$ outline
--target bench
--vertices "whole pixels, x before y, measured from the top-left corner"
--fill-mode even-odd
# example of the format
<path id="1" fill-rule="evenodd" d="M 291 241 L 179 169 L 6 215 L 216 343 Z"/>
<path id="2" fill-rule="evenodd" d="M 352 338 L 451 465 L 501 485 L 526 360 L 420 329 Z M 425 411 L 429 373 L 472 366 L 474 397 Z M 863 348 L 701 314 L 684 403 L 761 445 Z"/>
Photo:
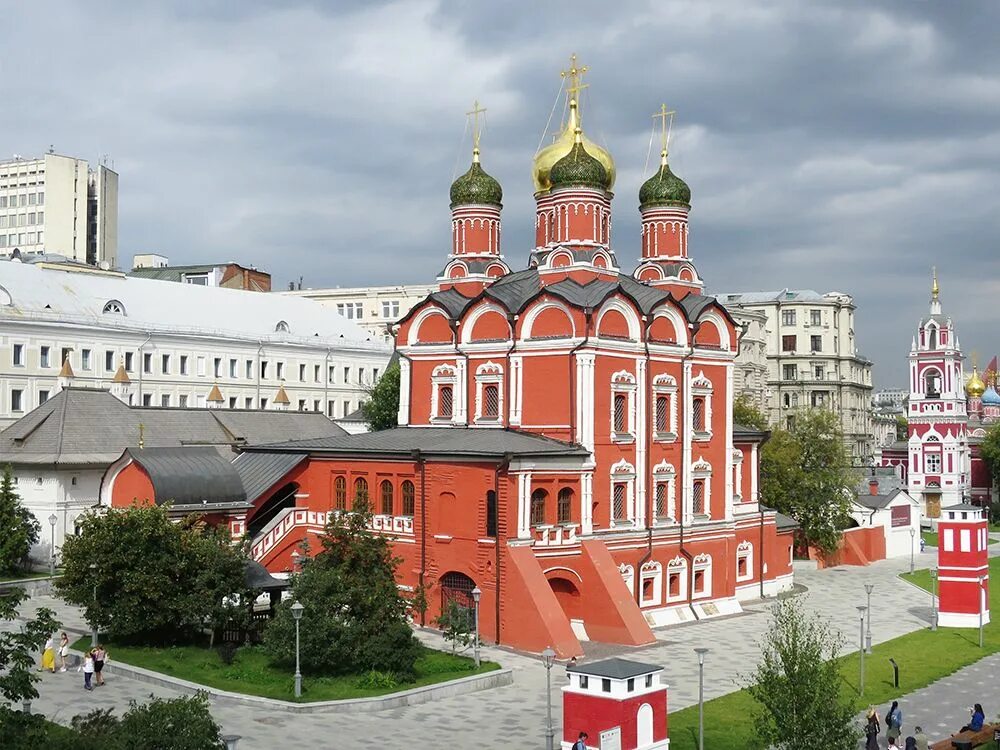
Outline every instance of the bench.
<path id="1" fill-rule="evenodd" d="M 930 744 L 930 750 L 970 750 L 988 743 L 993 743 L 995 730 L 1000 731 L 1000 724 L 984 724 L 982 729 L 975 732 L 971 731 L 959 732 L 946 739 Z"/>

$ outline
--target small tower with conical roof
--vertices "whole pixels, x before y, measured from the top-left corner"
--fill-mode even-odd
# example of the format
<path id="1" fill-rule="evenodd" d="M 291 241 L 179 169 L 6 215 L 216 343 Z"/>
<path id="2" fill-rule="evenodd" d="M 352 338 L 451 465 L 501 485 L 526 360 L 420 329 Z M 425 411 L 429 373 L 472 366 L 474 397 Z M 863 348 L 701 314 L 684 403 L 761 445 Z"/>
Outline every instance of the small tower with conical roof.
<path id="1" fill-rule="evenodd" d="M 654 117 L 661 120 L 661 145 L 660 164 L 657 172 L 644 182 L 639 191 L 641 221 L 642 259 L 634 274 L 637 279 L 653 286 L 669 289 L 675 296 L 682 297 L 689 293 L 701 293 L 702 283 L 693 264 L 688 258 L 688 219 L 690 208 L 691 191 L 687 184 L 670 169 L 668 158 L 670 125 L 674 112 L 668 111 L 665 103 Z"/>
<path id="2" fill-rule="evenodd" d="M 272 401 L 274 410 L 287 411 L 290 404 L 290 400 L 282 382 Z"/>
<path id="3" fill-rule="evenodd" d="M 473 143 L 472 162 L 468 171 L 456 179 L 450 189 L 452 220 L 452 248 L 446 265 L 438 279 L 441 290 L 455 288 L 467 296 L 474 296 L 495 279 L 510 272 L 500 251 L 502 189 L 499 182 L 483 170 L 480 159 L 480 116 L 487 110 L 480 108 L 478 100 L 469 114 L 473 119 Z"/>
<path id="4" fill-rule="evenodd" d="M 60 391 L 70 387 L 75 376 L 69 358 L 68 353 L 63 362 L 62 367 L 59 373 L 57 381 L 57 386 Z"/>
<path id="5" fill-rule="evenodd" d="M 207 408 L 221 408 L 224 401 L 223 397 L 217 383 L 215 383 L 207 397 Z"/>
<path id="6" fill-rule="evenodd" d="M 124 367 L 124 360 L 120 359 L 118 367 L 113 377 L 110 389 L 111 394 L 126 404 L 131 404 L 132 394 L 132 386 L 131 381 Z"/>

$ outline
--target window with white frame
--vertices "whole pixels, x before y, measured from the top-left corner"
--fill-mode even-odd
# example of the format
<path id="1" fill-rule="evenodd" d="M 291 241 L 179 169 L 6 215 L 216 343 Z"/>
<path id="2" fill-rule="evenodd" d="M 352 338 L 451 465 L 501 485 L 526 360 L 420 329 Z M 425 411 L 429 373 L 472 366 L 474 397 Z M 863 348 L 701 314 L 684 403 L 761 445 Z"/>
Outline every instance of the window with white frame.
<path id="1" fill-rule="evenodd" d="M 740 502 L 743 498 L 743 452 L 735 448 L 732 453 L 733 477 L 733 498 L 735 502 Z"/>
<path id="2" fill-rule="evenodd" d="M 632 565 L 622 564 L 619 567 L 619 571 L 627 588 L 630 592 L 633 591 L 634 575 L 634 569 Z"/>
<path id="3" fill-rule="evenodd" d="M 712 559 L 710 555 L 706 554 L 700 554 L 694 558 L 693 565 L 693 586 L 692 593 L 693 597 L 710 597 L 712 593 Z"/>
<path id="4" fill-rule="evenodd" d="M 744 541 L 737 547 L 736 562 L 736 581 L 745 581 L 753 578 L 753 545 L 748 541 Z"/>
<path id="5" fill-rule="evenodd" d="M 692 403 L 692 427 L 695 440 L 705 441 L 710 439 L 712 434 L 711 426 L 712 422 L 712 382 L 701 372 L 691 383 Z"/>
<path id="6" fill-rule="evenodd" d="M 937 474 L 941 473 L 942 465 L 942 458 L 940 453 L 929 453 L 925 455 L 925 473 L 933 474 Z"/>
<path id="7" fill-rule="evenodd" d="M 687 562 L 683 557 L 677 556 L 667 564 L 665 597 L 667 604 L 685 600 L 687 595 Z"/>
<path id="8" fill-rule="evenodd" d="M 449 422 L 453 420 L 455 411 L 455 392 L 457 376 L 455 368 L 448 365 L 439 365 L 432 372 L 431 420 L 436 421 Z"/>
<path id="9" fill-rule="evenodd" d="M 624 459 L 612 466 L 611 473 L 611 506 L 610 511 L 612 527 L 629 523 L 634 517 L 634 496 L 635 474 L 634 467 Z"/>
<path id="10" fill-rule="evenodd" d="M 691 512 L 696 516 L 710 517 L 710 483 L 712 472 L 711 466 L 703 459 L 699 459 L 692 467 L 692 479 Z"/>
<path id="11" fill-rule="evenodd" d="M 654 420 L 654 439 L 658 441 L 671 441 L 676 440 L 677 426 L 677 416 L 676 399 L 677 389 L 676 380 L 669 375 L 663 374 L 653 378 Z"/>
<path id="12" fill-rule="evenodd" d="M 486 362 L 478 367 L 476 371 L 476 422 L 499 422 L 502 411 L 503 397 L 503 370 L 501 366 L 492 362 Z"/>
<path id="13" fill-rule="evenodd" d="M 635 424 L 635 407 L 636 381 L 634 375 L 624 370 L 611 375 L 611 439 L 617 442 L 634 442 Z"/>
<path id="14" fill-rule="evenodd" d="M 661 603 L 662 595 L 662 580 L 663 576 L 662 567 L 659 562 L 651 561 L 641 566 L 640 571 L 640 606 L 656 606 Z"/>
<path id="15" fill-rule="evenodd" d="M 674 467 L 666 462 L 662 462 L 654 467 L 653 472 L 654 502 L 654 519 L 658 522 L 671 522 L 676 521 L 675 502 L 675 483 L 676 475 Z"/>

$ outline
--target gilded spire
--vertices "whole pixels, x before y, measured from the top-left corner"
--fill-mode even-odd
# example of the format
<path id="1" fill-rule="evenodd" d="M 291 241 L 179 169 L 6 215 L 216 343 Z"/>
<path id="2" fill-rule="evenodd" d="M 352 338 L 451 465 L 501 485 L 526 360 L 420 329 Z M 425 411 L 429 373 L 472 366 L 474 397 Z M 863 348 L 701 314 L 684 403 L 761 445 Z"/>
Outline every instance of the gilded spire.
<path id="1" fill-rule="evenodd" d="M 659 111 L 652 116 L 654 120 L 659 119 L 661 132 L 661 171 L 667 167 L 668 160 L 669 140 L 672 127 L 673 116 L 677 111 L 668 111 L 667 106 L 664 102 Z"/>
<path id="2" fill-rule="evenodd" d="M 479 146 L 481 133 L 479 115 L 486 112 L 488 110 L 479 106 L 479 101 L 475 99 L 472 111 L 465 113 L 473 118 L 472 138 L 473 142 L 473 163 L 478 163 L 480 154 Z"/>
<path id="3" fill-rule="evenodd" d="M 932 300 L 938 300 L 939 296 L 939 288 L 938 279 L 936 271 L 936 265 L 932 269 Z"/>

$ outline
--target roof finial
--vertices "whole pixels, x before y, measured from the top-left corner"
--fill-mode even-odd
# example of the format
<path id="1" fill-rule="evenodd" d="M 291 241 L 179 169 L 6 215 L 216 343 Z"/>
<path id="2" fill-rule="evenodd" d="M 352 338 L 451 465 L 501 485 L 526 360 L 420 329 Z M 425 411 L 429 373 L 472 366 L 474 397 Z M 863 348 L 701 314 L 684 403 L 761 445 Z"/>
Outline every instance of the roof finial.
<path id="1" fill-rule="evenodd" d="M 932 284 L 932 300 L 938 300 L 939 296 L 939 287 L 937 275 L 936 270 L 936 265 L 932 269 L 932 275 L 933 279 Z"/>
<path id="2" fill-rule="evenodd" d="M 582 83 L 582 76 L 589 71 L 589 66 L 578 66 L 576 53 L 570 57 L 570 67 L 566 70 L 560 72 L 561 78 L 569 78 L 569 85 L 565 88 L 569 98 L 570 118 L 569 127 L 575 130 L 580 127 L 579 98 L 579 93 L 590 85 Z"/>
<path id="3" fill-rule="evenodd" d="M 661 170 L 667 166 L 670 132 L 671 134 L 673 115 L 677 113 L 674 111 L 668 111 L 667 106 L 664 102 L 659 111 L 652 116 L 654 120 L 660 119 L 661 137 Z"/>
<path id="4" fill-rule="evenodd" d="M 140 422 L 138 426 L 139 432 L 138 447 L 140 450 L 144 449 L 144 425 Z"/>
<path id="5" fill-rule="evenodd" d="M 473 138 L 473 163 L 478 163 L 480 154 L 479 145 L 481 132 L 480 127 L 479 115 L 486 112 L 488 110 L 479 106 L 479 101 L 475 99 L 473 109 L 465 114 L 473 117 L 472 140 Z"/>

